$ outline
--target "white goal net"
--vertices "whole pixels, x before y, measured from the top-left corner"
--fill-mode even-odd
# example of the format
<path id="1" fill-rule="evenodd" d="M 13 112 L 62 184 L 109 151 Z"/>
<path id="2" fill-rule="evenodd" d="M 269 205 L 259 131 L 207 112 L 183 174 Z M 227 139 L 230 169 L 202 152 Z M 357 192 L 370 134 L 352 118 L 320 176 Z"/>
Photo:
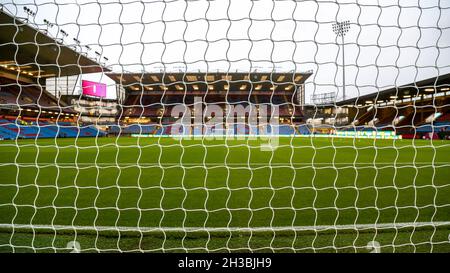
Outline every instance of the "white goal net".
<path id="1" fill-rule="evenodd" d="M 404 252 L 450 252 L 450 198 L 450 4 L 446 1 L 352 1 L 188 0 L 110 1 L 96 0 L 60 1 L 0 0 L 0 252 Z"/>

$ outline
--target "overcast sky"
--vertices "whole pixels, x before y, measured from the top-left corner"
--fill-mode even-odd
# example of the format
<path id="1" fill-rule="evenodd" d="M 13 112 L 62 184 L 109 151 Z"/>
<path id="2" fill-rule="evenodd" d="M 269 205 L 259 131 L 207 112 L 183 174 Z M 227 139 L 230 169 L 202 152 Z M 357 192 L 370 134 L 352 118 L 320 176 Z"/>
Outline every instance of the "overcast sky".
<path id="1" fill-rule="evenodd" d="M 43 20 L 48 19 L 70 34 L 65 42 L 73 44 L 73 36 L 92 47 L 91 57 L 96 49 L 109 59 L 107 64 L 112 66 L 114 71 L 158 71 L 163 68 L 169 71 L 247 71 L 251 70 L 266 71 L 286 71 L 295 70 L 299 72 L 313 70 L 313 75 L 306 84 L 307 102 L 313 93 L 338 92 L 338 97 L 342 97 L 341 42 L 332 31 L 332 23 L 336 21 L 349 20 L 352 27 L 345 37 L 345 51 L 347 98 L 373 92 L 450 72 L 450 1 L 427 0 L 417 1 L 412 0 L 306 1 L 235 0 L 159 1 L 125 1 L 61 0 L 0 0 L 9 11 L 19 16 L 24 17 L 23 5 L 37 12 L 34 22 L 44 28 Z M 50 32 L 57 36 L 58 27 L 53 27 Z"/>

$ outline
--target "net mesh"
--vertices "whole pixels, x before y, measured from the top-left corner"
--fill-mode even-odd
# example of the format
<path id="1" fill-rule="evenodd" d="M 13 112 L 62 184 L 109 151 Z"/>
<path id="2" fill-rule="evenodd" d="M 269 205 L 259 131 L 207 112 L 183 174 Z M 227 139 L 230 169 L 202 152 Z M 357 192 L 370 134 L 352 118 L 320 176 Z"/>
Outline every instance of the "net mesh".
<path id="1" fill-rule="evenodd" d="M 0 88 L 0 252 L 7 252 L 217 252 L 448 252 L 450 223 L 449 144 L 449 103 L 450 5 L 444 1 L 248 1 L 44 1 L 7 1 L 1 1 Z"/>

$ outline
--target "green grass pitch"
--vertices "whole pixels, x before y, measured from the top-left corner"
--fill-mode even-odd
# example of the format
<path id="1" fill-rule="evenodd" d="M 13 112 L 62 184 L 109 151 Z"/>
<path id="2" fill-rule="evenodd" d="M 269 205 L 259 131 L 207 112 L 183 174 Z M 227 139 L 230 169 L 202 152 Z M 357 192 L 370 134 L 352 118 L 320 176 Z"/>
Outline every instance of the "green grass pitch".
<path id="1" fill-rule="evenodd" d="M 450 226 L 389 226 L 394 223 L 450 222 L 450 145 L 445 141 L 305 138 L 280 138 L 278 148 L 273 151 L 260 151 L 261 140 L 249 139 L 212 140 L 159 138 L 123 138 L 50 139 L 7 141 L 0 141 L 0 252 L 51 252 L 55 251 L 68 252 L 64 249 L 69 241 L 78 240 L 83 251 L 203 251 L 322 252 L 368 252 L 367 245 L 370 241 L 380 242 L 382 252 L 411 252 L 450 252 L 449 236 Z M 387 224 L 382 228 L 349 228 L 354 225 L 375 224 Z M 23 225 L 40 225 L 41 229 L 32 229 Z M 289 227 L 306 227 L 303 229 L 289 229 Z M 108 231 L 97 227 L 112 227 Z M 66 227 L 56 230 L 53 225 Z M 230 228 L 221 231 L 213 228 Z M 252 228 L 243 231 L 235 228 Z M 206 228 L 197 232 L 194 228 Z"/>

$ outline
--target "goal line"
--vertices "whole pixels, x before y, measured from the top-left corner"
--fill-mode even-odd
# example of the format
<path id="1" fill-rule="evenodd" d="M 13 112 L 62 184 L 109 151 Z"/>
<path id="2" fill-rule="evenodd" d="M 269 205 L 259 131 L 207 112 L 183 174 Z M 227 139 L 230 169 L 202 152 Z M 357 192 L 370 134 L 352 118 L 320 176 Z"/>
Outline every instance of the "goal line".
<path id="1" fill-rule="evenodd" d="M 55 231 L 92 231 L 101 232 L 108 231 L 131 232 L 259 232 L 282 231 L 309 231 L 346 230 L 397 229 L 407 228 L 440 227 L 450 227 L 450 221 L 439 221 L 435 222 L 410 222 L 388 223 L 364 224 L 329 225 L 303 226 L 277 226 L 269 227 L 265 226 L 257 227 L 177 227 L 138 227 L 116 226 L 90 226 L 68 225 L 42 225 L 38 224 L 34 225 L 28 224 L 0 224 L 0 229 L 12 230 L 17 229 L 21 229 L 37 231 L 37 230 L 44 231 L 48 230 Z"/>
<path id="2" fill-rule="evenodd" d="M 205 166 L 210 167 L 224 166 L 222 167 L 233 166 L 240 166 L 244 167 L 249 166 L 264 166 L 271 167 L 280 166 L 284 167 L 295 166 L 352 166 L 356 165 L 367 166 L 375 165 L 386 166 L 414 166 L 418 165 L 427 166 L 435 166 L 439 165 L 444 166 L 450 166 L 450 162 L 428 161 L 430 162 L 331 162 L 315 162 L 311 163 L 291 162 L 265 162 L 233 163 L 234 162 L 227 163 L 223 162 L 211 163 L 202 162 L 194 163 L 191 162 L 187 163 L 174 162 L 166 163 L 126 162 L 109 163 L 105 162 L 81 162 L 77 163 L 73 162 L 48 162 L 26 163 L 16 163 L 12 162 L 4 163 L 0 163 L 0 166 L 5 166 L 34 167 L 50 167 L 54 166 L 63 167 L 74 167 L 78 166 L 89 167 L 131 167 L 135 166 L 150 167 L 181 167 L 185 166 L 194 167 L 201 167 Z"/>

